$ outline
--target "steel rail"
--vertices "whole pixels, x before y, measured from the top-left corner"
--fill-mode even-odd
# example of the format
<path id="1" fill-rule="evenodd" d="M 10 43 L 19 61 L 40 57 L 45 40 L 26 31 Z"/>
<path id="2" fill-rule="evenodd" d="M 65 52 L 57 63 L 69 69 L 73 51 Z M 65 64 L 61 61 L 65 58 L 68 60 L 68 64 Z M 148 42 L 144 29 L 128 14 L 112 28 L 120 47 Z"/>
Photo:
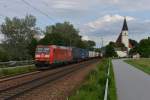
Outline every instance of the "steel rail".
<path id="1" fill-rule="evenodd" d="M 84 66 L 86 66 L 97 61 L 98 60 L 90 60 L 92 61 L 88 61 L 83 63 L 75 64 L 74 66 L 65 68 L 61 70 L 54 73 L 52 73 L 50 74 L 39 78 L 26 83 L 22 84 L 18 86 L 12 87 L 4 90 L 0 92 L 0 99 L 9 100 L 30 90 L 43 85 L 48 83 L 59 79 L 65 76 L 66 75 L 71 73 L 75 71 L 81 69 L 86 67 Z"/>

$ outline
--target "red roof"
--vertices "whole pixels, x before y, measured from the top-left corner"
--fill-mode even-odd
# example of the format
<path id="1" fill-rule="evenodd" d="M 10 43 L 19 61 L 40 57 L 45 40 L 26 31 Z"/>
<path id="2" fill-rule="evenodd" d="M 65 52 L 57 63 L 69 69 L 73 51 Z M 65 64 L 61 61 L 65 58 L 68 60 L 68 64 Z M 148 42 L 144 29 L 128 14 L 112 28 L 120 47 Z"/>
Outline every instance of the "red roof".
<path id="1" fill-rule="evenodd" d="M 132 44 L 131 44 L 129 40 L 129 48 L 133 48 Z"/>

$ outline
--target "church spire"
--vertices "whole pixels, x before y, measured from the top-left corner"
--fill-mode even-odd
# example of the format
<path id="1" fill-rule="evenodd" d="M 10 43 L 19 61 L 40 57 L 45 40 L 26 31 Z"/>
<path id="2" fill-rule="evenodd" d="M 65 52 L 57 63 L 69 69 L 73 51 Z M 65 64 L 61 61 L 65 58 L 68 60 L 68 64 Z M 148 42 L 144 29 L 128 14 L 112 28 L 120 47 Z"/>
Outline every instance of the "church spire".
<path id="1" fill-rule="evenodd" d="M 126 18 L 124 18 L 124 23 L 123 24 L 122 31 L 128 31 L 128 28 Z"/>

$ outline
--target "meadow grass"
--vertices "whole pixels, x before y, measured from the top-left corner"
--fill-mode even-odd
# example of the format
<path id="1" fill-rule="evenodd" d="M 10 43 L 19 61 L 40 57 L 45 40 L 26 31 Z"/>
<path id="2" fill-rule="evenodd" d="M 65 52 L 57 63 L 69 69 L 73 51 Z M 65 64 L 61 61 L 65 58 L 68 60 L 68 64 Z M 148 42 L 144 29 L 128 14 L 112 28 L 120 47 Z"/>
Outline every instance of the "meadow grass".
<path id="1" fill-rule="evenodd" d="M 96 69 L 91 71 L 87 77 L 86 76 L 85 81 L 81 86 L 73 95 L 69 97 L 69 100 L 103 100 L 104 98 L 105 87 L 107 75 L 108 63 L 108 59 L 104 59 L 98 64 Z M 116 90 L 115 86 L 114 77 L 112 66 L 111 65 L 110 72 L 110 76 L 112 77 L 109 77 L 110 81 L 109 86 L 110 84 L 108 95 L 109 100 L 117 100 L 116 94 Z"/>
<path id="2" fill-rule="evenodd" d="M 36 67 L 32 65 L 33 66 L 27 65 L 29 66 L 22 66 L 24 67 L 20 66 L 22 67 L 17 66 L 19 67 L 16 67 L 12 68 L 14 67 L 10 68 L 0 68 L 0 77 L 4 77 L 7 76 L 8 77 L 17 75 L 26 73 L 35 71 L 36 69 Z"/>
<path id="3" fill-rule="evenodd" d="M 149 74 L 150 74 L 150 58 L 141 58 L 139 59 L 133 59 L 125 60 L 126 63 L 127 61 L 127 63 L 132 65 L 141 70 Z"/>

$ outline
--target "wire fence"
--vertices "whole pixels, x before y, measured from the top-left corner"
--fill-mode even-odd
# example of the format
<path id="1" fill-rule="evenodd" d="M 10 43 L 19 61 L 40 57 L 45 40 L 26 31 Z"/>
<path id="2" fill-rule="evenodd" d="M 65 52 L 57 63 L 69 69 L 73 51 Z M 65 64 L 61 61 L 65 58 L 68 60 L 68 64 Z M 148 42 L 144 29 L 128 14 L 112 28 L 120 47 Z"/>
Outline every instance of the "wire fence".
<path id="1" fill-rule="evenodd" d="M 4 62 L 0 62 L 0 68 L 14 67 L 19 66 L 30 65 L 34 64 L 34 60 L 26 60 L 22 61 L 12 61 Z"/>

